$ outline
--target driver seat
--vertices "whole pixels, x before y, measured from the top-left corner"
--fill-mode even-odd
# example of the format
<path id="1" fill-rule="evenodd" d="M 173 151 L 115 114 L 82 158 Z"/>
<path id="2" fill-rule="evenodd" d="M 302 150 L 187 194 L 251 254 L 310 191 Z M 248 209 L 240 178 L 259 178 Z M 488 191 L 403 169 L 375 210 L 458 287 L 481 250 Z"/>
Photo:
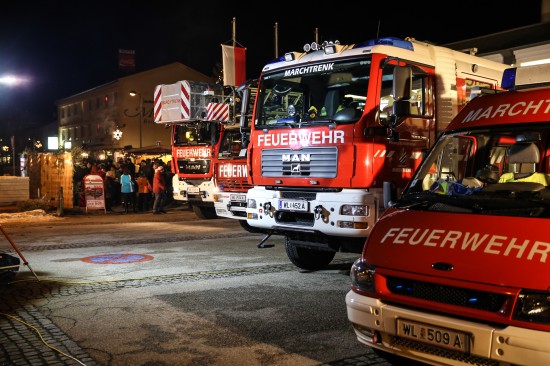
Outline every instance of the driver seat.
<path id="1" fill-rule="evenodd" d="M 341 98 L 340 97 L 340 91 L 336 89 L 334 90 L 329 90 L 326 95 L 325 97 L 325 101 L 323 106 L 323 110 L 324 116 L 327 116 L 331 118 L 333 117 L 340 103 Z"/>
<path id="2" fill-rule="evenodd" d="M 513 182 L 517 181 L 526 182 L 533 182 L 540 183 L 547 186 L 548 184 L 545 174 L 536 171 L 537 165 L 540 161 L 540 151 L 535 143 L 523 143 L 519 144 L 516 144 L 510 147 L 508 161 L 511 166 L 513 166 L 513 171 L 502 175 L 499 180 L 500 183 L 507 182 Z"/>

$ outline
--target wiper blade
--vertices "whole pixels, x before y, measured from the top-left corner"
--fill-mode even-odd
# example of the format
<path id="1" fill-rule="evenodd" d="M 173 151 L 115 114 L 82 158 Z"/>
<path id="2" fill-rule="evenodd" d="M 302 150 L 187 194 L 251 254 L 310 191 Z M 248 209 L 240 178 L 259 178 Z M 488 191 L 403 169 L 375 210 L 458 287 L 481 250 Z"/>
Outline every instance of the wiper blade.
<path id="1" fill-rule="evenodd" d="M 501 192 L 537 192 L 545 190 L 546 187 L 543 184 L 531 182 L 507 182 L 501 183 L 490 184 L 484 187 L 483 190 L 484 193 Z"/>
<path id="2" fill-rule="evenodd" d="M 433 211 L 464 212 L 472 213 L 473 212 L 479 212 L 484 209 L 474 200 L 473 200 L 471 195 L 465 196 L 446 195 L 429 191 L 424 191 L 422 192 L 410 193 L 403 196 L 393 206 L 406 209 L 423 209 Z"/>

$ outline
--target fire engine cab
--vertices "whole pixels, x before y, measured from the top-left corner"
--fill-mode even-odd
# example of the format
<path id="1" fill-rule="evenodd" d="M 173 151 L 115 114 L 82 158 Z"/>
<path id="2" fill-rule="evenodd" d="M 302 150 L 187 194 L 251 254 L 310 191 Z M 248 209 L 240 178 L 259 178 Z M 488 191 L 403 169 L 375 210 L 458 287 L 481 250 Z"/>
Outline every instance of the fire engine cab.
<path id="1" fill-rule="evenodd" d="M 246 230 L 250 232 L 256 232 L 248 224 L 246 220 L 246 193 L 252 187 L 248 181 L 247 152 L 246 145 L 250 132 L 250 128 L 241 129 L 241 135 L 239 139 L 222 142 L 222 146 L 227 145 L 231 147 L 227 154 L 220 153 L 218 158 L 214 166 L 214 180 L 216 191 L 214 194 L 214 204 L 216 211 L 217 217 L 237 219 L 240 225 Z M 237 94 L 241 104 L 240 119 L 250 119 L 257 90 L 257 79 L 247 81 L 237 88 Z"/>
<path id="2" fill-rule="evenodd" d="M 306 45 L 303 52 L 291 52 L 264 66 L 259 83 L 253 116 L 250 122 L 250 142 L 248 146 L 248 180 L 253 186 L 247 193 L 246 219 L 249 225 L 272 234 L 285 236 L 285 248 L 290 261 L 300 268 L 311 270 L 323 268 L 332 261 L 336 252 L 361 252 L 367 236 L 389 201 L 403 190 L 423 156 L 456 113 L 466 104 L 471 89 L 477 86 L 498 88 L 505 65 L 469 54 L 414 40 L 388 37 L 345 45 L 338 42 Z"/>
<path id="3" fill-rule="evenodd" d="M 214 206 L 214 192 L 216 188 L 214 182 L 214 165 L 220 156 L 226 157 L 231 156 L 230 149 L 233 142 L 242 140 L 239 125 L 234 123 L 234 102 L 233 93 L 224 93 L 223 87 L 217 84 L 184 80 L 171 84 L 165 84 L 157 85 L 154 92 L 155 106 L 155 122 L 164 124 L 172 129 L 172 170 L 174 174 L 172 182 L 174 190 L 173 199 L 188 203 L 199 218 L 208 219 L 217 218 Z"/>
<path id="4" fill-rule="evenodd" d="M 417 170 L 401 196 L 380 218 L 367 239 L 361 256 L 354 264 L 351 271 L 352 288 L 346 296 L 347 314 L 359 341 L 379 351 L 434 365 L 550 365 L 550 170 L 550 66 L 506 69 L 501 86 L 511 90 L 476 97 L 454 118 Z"/>

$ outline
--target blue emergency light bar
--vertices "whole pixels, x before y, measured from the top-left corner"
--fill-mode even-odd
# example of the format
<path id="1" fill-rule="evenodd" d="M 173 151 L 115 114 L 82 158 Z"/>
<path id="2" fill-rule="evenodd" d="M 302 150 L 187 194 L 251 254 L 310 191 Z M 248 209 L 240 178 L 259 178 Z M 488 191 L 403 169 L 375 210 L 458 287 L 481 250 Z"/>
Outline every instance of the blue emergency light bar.
<path id="1" fill-rule="evenodd" d="M 514 88 L 515 86 L 516 78 L 516 74 L 517 68 L 513 67 L 515 68 L 511 68 L 505 69 L 503 74 L 501 86 L 505 89 L 509 90 Z"/>
<path id="2" fill-rule="evenodd" d="M 504 70 L 501 86 L 505 89 L 508 90 L 550 85 L 550 63 L 541 65 L 518 67 L 509 68 Z"/>
<path id="3" fill-rule="evenodd" d="M 383 38 L 372 39 L 358 44 L 353 48 L 371 47 L 377 45 L 384 45 L 397 47 L 412 51 L 414 50 L 412 42 L 398 38 L 394 37 L 385 37 Z"/>
<path id="4" fill-rule="evenodd" d="M 353 49 L 369 47 L 380 45 L 393 46 L 412 51 L 414 50 L 412 42 L 394 37 L 385 37 L 383 38 L 371 39 L 361 43 L 354 45 Z M 314 42 L 303 50 L 307 52 L 319 50 L 327 48 L 325 53 L 329 54 L 336 53 L 336 46 L 340 44 L 337 40 L 336 42 L 325 42 L 326 44 L 319 45 Z M 290 52 L 267 63 L 267 64 L 271 64 L 286 61 L 291 61 L 297 59 L 301 53 L 298 52 Z"/>

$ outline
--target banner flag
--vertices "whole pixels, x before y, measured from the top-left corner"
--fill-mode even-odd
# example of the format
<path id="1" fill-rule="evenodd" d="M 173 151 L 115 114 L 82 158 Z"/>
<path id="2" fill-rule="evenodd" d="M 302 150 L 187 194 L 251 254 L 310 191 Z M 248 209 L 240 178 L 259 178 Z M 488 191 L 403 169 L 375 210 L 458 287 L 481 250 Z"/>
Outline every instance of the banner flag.
<path id="1" fill-rule="evenodd" d="M 133 71 L 135 68 L 135 50 L 133 50 L 119 49 L 119 70 L 124 71 Z"/>
<path id="2" fill-rule="evenodd" d="M 238 86 L 246 81 L 246 48 L 223 45 L 222 46 L 224 85 L 227 86 Z"/>

